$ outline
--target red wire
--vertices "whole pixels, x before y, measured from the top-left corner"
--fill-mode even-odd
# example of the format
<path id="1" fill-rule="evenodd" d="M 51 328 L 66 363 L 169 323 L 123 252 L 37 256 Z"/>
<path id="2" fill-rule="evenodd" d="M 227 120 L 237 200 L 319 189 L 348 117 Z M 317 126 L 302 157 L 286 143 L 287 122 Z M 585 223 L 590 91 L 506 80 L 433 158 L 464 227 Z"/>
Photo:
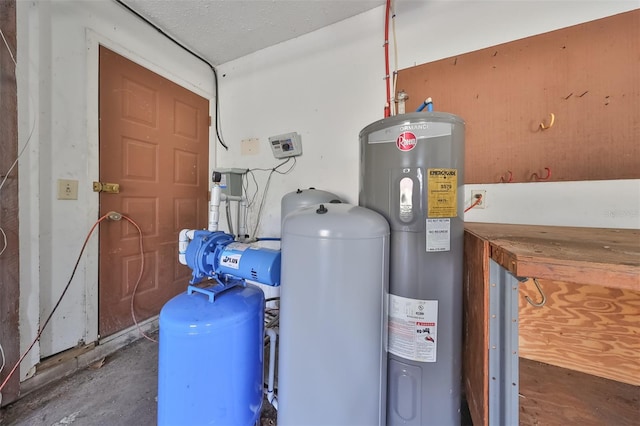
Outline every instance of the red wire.
<path id="1" fill-rule="evenodd" d="M 386 0 L 385 21 L 384 47 L 385 65 L 386 94 L 386 102 L 384 110 L 384 117 L 386 118 L 390 116 L 390 108 L 391 98 L 390 81 L 389 58 L 389 17 L 391 4 L 391 0 Z"/>
<path id="2" fill-rule="evenodd" d="M 137 229 L 139 237 L 139 244 L 141 259 L 141 265 L 139 274 L 135 285 L 133 291 L 131 298 L 130 306 L 131 314 L 133 321 L 141 335 L 148 340 L 153 342 L 158 343 L 158 341 L 148 336 L 142 329 L 139 325 L 135 317 L 134 304 L 135 295 L 142 278 L 144 270 L 144 260 L 143 239 L 143 235 L 141 229 L 136 222 L 127 216 L 122 214 L 122 217 L 128 221 Z"/>
<path id="3" fill-rule="evenodd" d="M 474 203 L 469 206 L 469 207 L 464 210 L 465 213 L 478 205 L 482 200 L 482 196 L 479 196 Z"/>
<path id="4" fill-rule="evenodd" d="M 36 343 L 40 338 L 45 328 L 50 321 L 65 295 L 72 281 L 79 264 L 82 256 L 90 237 L 98 224 L 108 217 L 109 212 L 101 217 L 94 223 L 86 237 L 69 280 L 63 291 L 52 310 L 40 329 L 35 338 L 28 348 L 21 356 L 0 386 L 0 392 L 2 391 L 21 363 Z"/>
<path id="5" fill-rule="evenodd" d="M 0 386 L 0 391 L 2 391 L 21 363 L 40 338 L 45 328 L 50 321 L 66 293 L 71 283 L 90 237 L 98 224 L 108 217 L 111 211 L 101 217 L 95 222 L 87 235 L 78 257 L 70 278 L 67 284 L 51 312 L 49 316 L 45 321 L 33 341 L 25 352 L 21 356 Z M 121 216 L 135 226 L 139 234 L 139 243 L 141 258 L 141 268 L 133 292 L 131 299 L 131 314 L 134 322 L 142 336 L 149 340 L 157 343 L 157 341 L 145 334 L 140 327 L 135 317 L 134 308 L 134 300 L 137 289 L 141 281 L 144 269 L 143 235 L 140 227 L 129 217 L 123 215 Z"/>
<path id="6" fill-rule="evenodd" d="M 502 177 L 501 175 L 500 182 L 508 182 L 506 183 L 512 182 L 513 176 L 511 171 L 508 171 L 508 175 L 509 175 L 508 179 L 505 179 L 503 175 Z"/>
<path id="7" fill-rule="evenodd" d="M 546 170 L 547 174 L 545 177 L 541 177 L 536 173 L 535 172 L 531 175 L 531 179 L 540 180 L 546 180 L 550 179 L 551 175 L 551 169 L 547 167 L 545 167 L 545 172 Z"/>

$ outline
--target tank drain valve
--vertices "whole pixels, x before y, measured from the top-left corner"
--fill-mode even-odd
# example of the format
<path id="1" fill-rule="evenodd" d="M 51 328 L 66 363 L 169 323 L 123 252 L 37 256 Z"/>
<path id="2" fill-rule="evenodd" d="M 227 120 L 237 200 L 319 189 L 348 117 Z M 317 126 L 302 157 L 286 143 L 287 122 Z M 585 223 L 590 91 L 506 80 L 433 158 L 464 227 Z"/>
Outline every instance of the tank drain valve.
<path id="1" fill-rule="evenodd" d="M 327 213 L 328 210 L 325 208 L 324 204 L 320 204 L 319 208 L 316 211 L 316 213 L 320 214 L 324 214 Z"/>

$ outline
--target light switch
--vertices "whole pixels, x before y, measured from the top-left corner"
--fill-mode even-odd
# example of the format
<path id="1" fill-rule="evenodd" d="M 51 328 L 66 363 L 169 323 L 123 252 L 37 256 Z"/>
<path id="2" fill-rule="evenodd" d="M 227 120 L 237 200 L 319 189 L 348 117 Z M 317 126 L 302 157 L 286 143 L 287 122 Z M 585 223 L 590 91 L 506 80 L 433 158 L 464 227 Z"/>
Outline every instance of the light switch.
<path id="1" fill-rule="evenodd" d="M 58 200 L 78 200 L 78 180 L 72 180 L 58 179 Z"/>

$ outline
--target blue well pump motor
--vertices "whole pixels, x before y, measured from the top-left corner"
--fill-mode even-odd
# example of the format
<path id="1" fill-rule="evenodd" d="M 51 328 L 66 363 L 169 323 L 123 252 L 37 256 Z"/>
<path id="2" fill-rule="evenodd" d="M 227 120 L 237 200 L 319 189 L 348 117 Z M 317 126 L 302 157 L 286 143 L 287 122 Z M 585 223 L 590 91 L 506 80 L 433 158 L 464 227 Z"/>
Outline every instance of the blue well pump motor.
<path id="1" fill-rule="evenodd" d="M 191 284 L 195 284 L 206 278 L 213 278 L 221 282 L 226 282 L 230 279 L 246 279 L 273 286 L 280 286 L 280 250 L 257 247 L 235 241 L 233 236 L 220 231 L 193 231 L 193 236 L 184 254 L 186 263 L 192 270 L 192 277 Z"/>
<path id="2" fill-rule="evenodd" d="M 259 419 L 263 397 L 264 293 L 257 287 L 246 283 L 246 279 L 273 286 L 280 286 L 280 251 L 234 242 L 234 236 L 218 231 L 184 230 L 180 232 L 179 261 L 192 269 L 192 278 L 188 290 L 167 302 L 160 312 L 159 362 L 158 369 L 158 426 L 194 424 L 231 425 L 253 426 Z M 207 279 L 211 279 L 212 286 L 195 285 Z"/>

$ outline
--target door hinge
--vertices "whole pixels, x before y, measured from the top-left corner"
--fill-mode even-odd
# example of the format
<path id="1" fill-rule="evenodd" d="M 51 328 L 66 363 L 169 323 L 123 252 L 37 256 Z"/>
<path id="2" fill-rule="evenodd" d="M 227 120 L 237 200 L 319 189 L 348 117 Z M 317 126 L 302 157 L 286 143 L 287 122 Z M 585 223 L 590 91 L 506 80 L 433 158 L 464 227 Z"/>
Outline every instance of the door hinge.
<path id="1" fill-rule="evenodd" d="M 95 182 L 94 180 L 93 185 L 93 191 L 96 192 L 115 193 L 119 193 L 119 184 L 113 183 L 109 183 Z"/>
<path id="2" fill-rule="evenodd" d="M 212 123 L 212 117 L 210 116 L 208 117 L 209 127 L 211 127 Z"/>

